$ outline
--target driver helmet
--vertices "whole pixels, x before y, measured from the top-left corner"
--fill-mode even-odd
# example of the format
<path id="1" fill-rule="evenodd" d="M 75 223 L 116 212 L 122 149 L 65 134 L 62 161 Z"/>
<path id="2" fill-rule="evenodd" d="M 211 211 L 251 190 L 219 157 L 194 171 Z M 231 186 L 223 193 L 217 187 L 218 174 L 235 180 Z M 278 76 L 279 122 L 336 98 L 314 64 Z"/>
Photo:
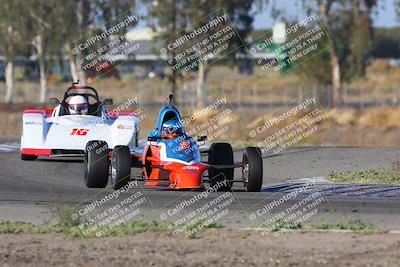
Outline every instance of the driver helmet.
<path id="1" fill-rule="evenodd" d="M 71 115 L 86 115 L 88 111 L 88 106 L 89 106 L 86 98 L 82 96 L 78 95 L 70 98 L 68 105 L 69 105 L 69 111 Z"/>
<path id="2" fill-rule="evenodd" d="M 163 123 L 162 128 L 161 134 L 162 138 L 167 139 L 173 139 L 183 134 L 183 128 L 181 123 L 176 119 L 172 119 L 168 121 Z"/>

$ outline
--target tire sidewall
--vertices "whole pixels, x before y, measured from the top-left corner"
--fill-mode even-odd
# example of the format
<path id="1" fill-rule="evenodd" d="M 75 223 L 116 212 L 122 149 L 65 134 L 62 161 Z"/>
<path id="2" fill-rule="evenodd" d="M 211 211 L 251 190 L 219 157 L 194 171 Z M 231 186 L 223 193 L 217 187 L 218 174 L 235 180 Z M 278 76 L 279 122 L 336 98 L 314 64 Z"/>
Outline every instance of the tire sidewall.
<path id="1" fill-rule="evenodd" d="M 96 140 L 98 141 L 89 141 L 86 146 L 85 150 L 84 169 L 85 184 L 90 188 L 105 188 L 108 182 L 109 171 L 109 167 L 108 146 L 106 142 Z"/>
<path id="2" fill-rule="evenodd" d="M 111 184 L 113 189 L 117 190 L 129 183 L 130 177 L 131 160 L 130 156 L 129 147 L 125 146 L 116 146 L 113 151 L 111 161 Z"/>
<path id="3" fill-rule="evenodd" d="M 255 147 L 247 147 L 249 148 L 245 148 L 243 156 L 243 163 L 246 157 L 249 166 L 248 175 L 248 181 L 249 182 L 245 183 L 245 187 L 246 191 L 251 192 L 258 192 L 261 190 L 263 179 L 263 164 L 261 155 L 259 149 Z"/>
<path id="4" fill-rule="evenodd" d="M 213 143 L 210 147 L 208 162 L 211 165 L 233 165 L 234 163 L 233 151 L 232 146 L 228 143 Z M 211 187 L 217 184 L 217 182 L 227 180 L 228 184 L 225 186 L 218 188 L 218 191 L 226 191 L 231 189 L 233 183 L 234 173 L 234 168 L 226 169 L 215 169 L 211 167 L 209 171 L 209 182 Z"/>

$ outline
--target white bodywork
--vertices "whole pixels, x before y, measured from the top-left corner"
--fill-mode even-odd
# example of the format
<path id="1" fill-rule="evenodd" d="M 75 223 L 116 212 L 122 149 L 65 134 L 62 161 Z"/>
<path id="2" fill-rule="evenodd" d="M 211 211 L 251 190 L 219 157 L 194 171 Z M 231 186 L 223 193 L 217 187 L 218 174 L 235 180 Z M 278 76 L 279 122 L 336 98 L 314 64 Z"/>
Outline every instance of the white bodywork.
<path id="1" fill-rule="evenodd" d="M 137 138 L 138 122 L 137 117 L 130 113 L 126 113 L 111 117 L 107 117 L 107 111 L 104 107 L 101 111 L 101 116 L 85 115 L 69 115 L 59 116 L 59 106 L 54 109 L 51 115 L 44 110 L 35 109 L 31 110 L 26 110 L 23 115 L 23 129 L 21 139 L 21 152 L 27 151 L 28 155 L 32 153 L 36 150 L 44 149 L 61 150 L 85 150 L 86 143 L 92 140 L 102 140 L 106 142 L 111 150 L 118 145 L 127 145 L 133 148 L 137 143 Z"/>

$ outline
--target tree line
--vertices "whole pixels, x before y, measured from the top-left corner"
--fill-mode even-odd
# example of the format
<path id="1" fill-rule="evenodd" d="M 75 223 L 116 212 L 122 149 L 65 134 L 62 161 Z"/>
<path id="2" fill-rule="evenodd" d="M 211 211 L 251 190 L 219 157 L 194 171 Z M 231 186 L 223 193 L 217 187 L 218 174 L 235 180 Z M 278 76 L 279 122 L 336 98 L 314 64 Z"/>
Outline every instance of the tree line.
<path id="1" fill-rule="evenodd" d="M 148 25 L 159 32 L 159 39 L 164 39 L 182 32 L 189 31 L 195 27 L 198 20 L 221 8 L 226 12 L 244 42 L 251 42 L 254 16 L 259 12 L 266 9 L 270 11 L 268 15 L 277 21 L 290 22 L 285 13 L 273 0 L 126 0 L 71 0 L 67 1 L 57 0 L 0 0 L 0 54 L 4 56 L 6 88 L 5 102 L 12 102 L 14 87 L 14 63 L 17 56 L 28 57 L 36 54 L 40 80 L 40 90 L 39 101 L 44 102 L 46 97 L 47 83 L 46 76 L 49 57 L 68 58 L 72 78 L 83 82 L 87 79 L 78 58 L 86 55 L 73 55 L 71 51 L 73 41 L 80 37 L 100 29 L 117 18 L 118 14 L 139 7 L 145 11 L 142 15 Z M 372 26 L 372 14 L 376 10 L 377 0 L 301 0 L 294 3 L 307 14 L 318 14 L 319 21 L 333 41 L 333 45 L 329 48 L 327 53 L 319 55 L 306 68 L 302 68 L 302 74 L 317 80 L 316 82 L 332 84 L 333 106 L 341 106 L 341 85 L 343 81 L 364 76 L 367 63 L 373 49 L 374 30 Z M 201 60 L 197 72 L 196 95 L 201 106 L 204 102 L 204 85 L 211 67 L 206 60 Z M 247 53 L 247 47 L 239 45 L 241 40 L 233 40 L 238 49 L 234 53 Z M 177 90 L 176 79 L 170 79 L 173 93 Z M 396 9 L 400 10 L 400 0 L 395 0 Z M 235 58 L 231 54 L 230 61 L 233 67 Z M 171 70 L 174 77 L 178 75 L 175 70 Z"/>

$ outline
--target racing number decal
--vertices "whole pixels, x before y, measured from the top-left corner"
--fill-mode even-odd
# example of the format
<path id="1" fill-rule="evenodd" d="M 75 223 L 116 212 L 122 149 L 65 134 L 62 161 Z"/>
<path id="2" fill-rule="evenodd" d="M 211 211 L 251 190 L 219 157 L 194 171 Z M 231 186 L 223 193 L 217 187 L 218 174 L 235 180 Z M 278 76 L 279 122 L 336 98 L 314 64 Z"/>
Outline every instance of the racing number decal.
<path id="1" fill-rule="evenodd" d="M 70 135 L 75 136 L 83 136 L 87 135 L 87 134 L 89 131 L 89 129 L 83 129 L 75 128 L 71 131 Z"/>

